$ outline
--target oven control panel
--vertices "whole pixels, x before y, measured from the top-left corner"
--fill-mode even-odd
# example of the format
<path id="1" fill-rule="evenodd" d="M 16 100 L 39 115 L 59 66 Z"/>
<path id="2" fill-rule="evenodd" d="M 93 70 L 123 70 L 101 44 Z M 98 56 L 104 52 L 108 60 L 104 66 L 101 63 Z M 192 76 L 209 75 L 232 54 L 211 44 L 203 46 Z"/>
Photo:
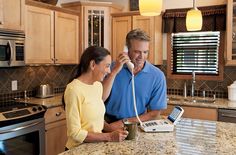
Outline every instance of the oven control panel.
<path id="1" fill-rule="evenodd" d="M 32 116 L 46 111 L 45 107 L 44 107 L 41 105 L 36 105 L 32 106 L 19 109 L 17 108 L 15 108 L 9 111 L 0 113 L 0 120 L 3 121 L 11 120 L 16 119 Z"/>

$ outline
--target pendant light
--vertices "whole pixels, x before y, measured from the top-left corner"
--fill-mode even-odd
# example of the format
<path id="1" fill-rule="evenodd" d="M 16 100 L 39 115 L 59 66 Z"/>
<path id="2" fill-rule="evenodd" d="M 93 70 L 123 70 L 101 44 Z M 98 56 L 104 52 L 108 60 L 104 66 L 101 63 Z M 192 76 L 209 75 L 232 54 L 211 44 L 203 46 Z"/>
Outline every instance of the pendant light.
<path id="1" fill-rule="evenodd" d="M 162 8 L 162 0 L 139 0 L 139 10 L 141 15 L 144 16 L 156 16 L 161 14 Z"/>
<path id="2" fill-rule="evenodd" d="M 198 31 L 202 29 L 202 14 L 200 10 L 198 10 L 195 4 L 195 0 L 193 0 L 193 8 L 187 12 L 186 21 L 186 25 L 187 31 Z"/>

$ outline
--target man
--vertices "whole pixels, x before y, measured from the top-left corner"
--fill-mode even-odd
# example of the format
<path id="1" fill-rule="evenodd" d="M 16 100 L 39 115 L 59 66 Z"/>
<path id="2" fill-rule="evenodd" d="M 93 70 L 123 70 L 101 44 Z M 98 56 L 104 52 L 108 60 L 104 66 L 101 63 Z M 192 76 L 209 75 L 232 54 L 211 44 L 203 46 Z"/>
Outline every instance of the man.
<path id="1" fill-rule="evenodd" d="M 147 60 L 149 49 L 149 45 L 150 37 L 143 31 L 139 29 L 136 29 L 129 32 L 126 37 L 126 44 L 128 48 L 128 55 L 125 53 L 121 53 L 118 57 L 116 61 L 112 66 L 112 70 L 110 74 L 105 78 L 103 82 L 103 86 L 104 90 L 103 99 L 106 99 L 106 116 L 105 118 L 108 123 L 111 123 L 111 128 L 119 128 L 123 126 L 122 119 L 127 119 L 132 122 L 138 122 L 136 117 L 133 103 L 132 86 L 132 74 L 125 63 L 131 61 L 134 65 L 133 73 L 134 75 L 135 90 L 137 109 L 141 121 L 145 121 L 154 119 L 160 115 L 160 110 L 166 109 L 167 105 L 166 97 L 166 81 L 163 72 L 148 62 Z"/>

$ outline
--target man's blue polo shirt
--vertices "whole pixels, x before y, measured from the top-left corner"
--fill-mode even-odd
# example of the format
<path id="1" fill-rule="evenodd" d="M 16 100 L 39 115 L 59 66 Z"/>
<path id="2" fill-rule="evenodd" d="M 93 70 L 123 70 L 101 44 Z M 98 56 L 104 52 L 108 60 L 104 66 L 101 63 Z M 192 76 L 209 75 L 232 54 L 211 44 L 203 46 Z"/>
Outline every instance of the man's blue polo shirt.
<path id="1" fill-rule="evenodd" d="M 137 109 L 139 115 L 145 113 L 146 109 L 155 110 L 166 109 L 167 105 L 166 84 L 165 76 L 161 70 L 151 64 L 147 60 L 144 67 L 134 78 Z M 132 85 L 132 76 L 126 65 L 124 65 L 121 71 L 117 75 L 114 81 L 111 92 L 109 97 L 106 101 L 106 112 L 108 115 L 115 116 L 116 119 L 120 119 L 134 117 L 135 113 L 133 104 Z"/>

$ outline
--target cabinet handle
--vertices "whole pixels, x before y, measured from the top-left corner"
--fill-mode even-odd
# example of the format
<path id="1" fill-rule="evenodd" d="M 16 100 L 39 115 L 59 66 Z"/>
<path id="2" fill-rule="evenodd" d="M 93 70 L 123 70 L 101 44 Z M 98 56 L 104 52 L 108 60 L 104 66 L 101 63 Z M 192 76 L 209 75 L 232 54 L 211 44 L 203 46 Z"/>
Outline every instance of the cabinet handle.
<path id="1" fill-rule="evenodd" d="M 58 117 L 63 113 L 61 112 L 57 112 L 56 115 Z"/>
<path id="2" fill-rule="evenodd" d="M 4 24 L 2 23 L 4 22 L 0 21 L 0 25 Z"/>
<path id="3" fill-rule="evenodd" d="M 55 58 L 55 61 L 57 61 L 59 60 Z"/>

